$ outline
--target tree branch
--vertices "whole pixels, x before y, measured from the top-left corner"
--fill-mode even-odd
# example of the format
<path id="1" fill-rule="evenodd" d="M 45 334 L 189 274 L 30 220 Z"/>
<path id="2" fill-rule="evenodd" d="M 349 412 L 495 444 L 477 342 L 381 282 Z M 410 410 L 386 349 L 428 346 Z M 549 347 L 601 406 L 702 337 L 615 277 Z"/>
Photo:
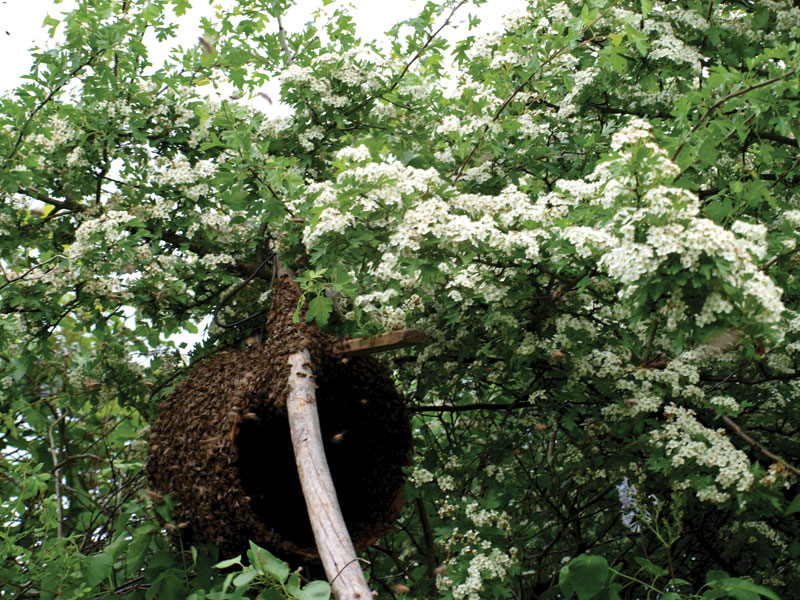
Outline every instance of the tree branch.
<path id="1" fill-rule="evenodd" d="M 435 554 L 435 544 L 433 532 L 429 521 L 424 502 L 420 496 L 415 499 L 415 504 L 420 517 L 420 521 L 423 531 L 425 543 L 426 566 L 430 577 L 435 580 L 436 573 L 437 561 Z"/>
<path id="2" fill-rule="evenodd" d="M 67 210 L 77 213 L 88 212 L 92 207 L 67 197 L 63 200 L 54 199 L 32 186 L 20 188 L 20 192 L 30 197 L 63 210 Z M 160 236 L 161 240 L 174 246 L 183 247 L 200 256 L 203 256 L 214 252 L 204 244 L 193 240 L 177 232 L 167 229 L 162 229 Z M 230 267 L 238 275 L 249 276 L 256 269 L 257 264 L 246 262 L 237 262 Z M 259 273 L 258 278 L 270 278 L 268 274 Z M 132 228 L 130 232 L 136 232 Z"/>
<path id="3" fill-rule="evenodd" d="M 444 22 L 436 31 L 431 34 L 423 45 L 406 65 L 387 91 L 383 94 L 391 93 L 399 84 L 402 79 L 412 66 L 421 56 L 432 42 L 448 24 L 458 9 L 466 3 L 466 0 L 461 0 L 451 11 Z"/>
<path id="4" fill-rule="evenodd" d="M 285 33 L 285 30 L 282 23 L 280 15 L 277 15 L 277 20 L 279 28 L 279 36 L 282 48 L 287 60 L 287 65 L 292 66 L 294 63 L 294 58 L 290 48 L 289 48 Z"/>
<path id="5" fill-rule="evenodd" d="M 23 279 L 30 273 L 36 269 L 49 263 L 59 258 L 69 260 L 68 258 L 60 254 L 58 254 L 47 260 L 43 262 L 37 264 L 31 267 L 19 276 L 13 279 L 9 279 L 2 285 L 0 285 L 0 290 L 11 284 L 15 282 Z"/>
<path id="6" fill-rule="evenodd" d="M 54 467 L 55 495 L 56 493 L 58 519 L 57 520 L 57 537 L 61 538 L 64 537 L 63 532 L 63 503 L 61 487 L 61 472 L 54 440 L 53 431 L 54 428 L 64 416 L 64 414 L 58 415 L 57 411 L 53 409 L 56 419 L 48 429 L 48 433 L 50 452 Z"/>
<path id="7" fill-rule="evenodd" d="M 796 73 L 796 69 L 792 69 L 783 75 L 766 80 L 746 87 L 740 90 L 732 92 L 721 98 L 709 107 L 694 126 L 690 130 L 684 139 L 678 146 L 673 153 L 670 160 L 674 161 L 688 139 L 708 118 L 716 109 L 729 100 L 743 95 L 755 90 L 772 84 L 791 76 Z"/>
<path id="8" fill-rule="evenodd" d="M 755 450 L 767 458 L 784 467 L 795 475 L 800 476 L 800 469 L 787 462 L 772 452 L 760 443 L 755 440 L 745 433 L 740 426 L 735 423 L 731 418 L 724 414 L 721 414 L 721 419 L 727 430 L 745 442 Z"/>
<path id="9" fill-rule="evenodd" d="M 544 67 L 569 49 L 568 46 L 564 46 L 547 59 L 540 64 L 539 69 L 533 71 L 508 97 L 498 109 L 491 122 L 497 121 L 506 108 L 513 100 Z M 477 141 L 470 152 L 462 162 L 454 177 L 453 184 L 457 183 L 462 176 L 467 165 L 479 147 L 485 134 L 489 128 L 489 124 L 486 124 L 481 132 Z M 617 4 L 617 0 L 613 1 L 592 23 L 584 27 L 581 33 L 584 34 L 600 20 Z M 601 39 L 607 36 L 593 36 L 577 45 L 580 47 L 588 44 L 597 39 Z"/>
<path id="10" fill-rule="evenodd" d="M 754 133 L 756 137 L 767 140 L 776 142 L 777 143 L 791 146 L 798 149 L 798 141 L 797 139 L 781 135 L 776 133 L 764 131 L 755 131 Z"/>
<path id="11" fill-rule="evenodd" d="M 411 407 L 408 409 L 412 412 L 463 412 L 477 410 L 488 410 L 492 411 L 511 410 L 519 408 L 528 408 L 534 406 L 531 402 L 514 402 L 504 404 L 482 403 L 476 403 L 461 405 L 450 406 L 446 405 L 428 405 Z"/>
<path id="12" fill-rule="evenodd" d="M 286 408 L 299 477 L 318 551 L 336 600 L 371 600 L 372 596 L 361 569 L 343 517 L 325 455 L 316 402 L 314 374 L 310 366 L 312 360 L 308 349 L 292 353 L 288 358 L 290 370 Z"/>
<path id="13" fill-rule="evenodd" d="M 6 161 L 10 160 L 16 153 L 24 138 L 31 122 L 38 112 L 51 101 L 60 90 L 64 87 L 82 70 L 89 65 L 99 56 L 105 51 L 105 47 L 92 54 L 84 61 L 67 74 L 63 81 L 52 89 L 46 97 L 34 108 L 24 124 L 20 129 L 17 139 L 12 149 L 6 158 Z"/>

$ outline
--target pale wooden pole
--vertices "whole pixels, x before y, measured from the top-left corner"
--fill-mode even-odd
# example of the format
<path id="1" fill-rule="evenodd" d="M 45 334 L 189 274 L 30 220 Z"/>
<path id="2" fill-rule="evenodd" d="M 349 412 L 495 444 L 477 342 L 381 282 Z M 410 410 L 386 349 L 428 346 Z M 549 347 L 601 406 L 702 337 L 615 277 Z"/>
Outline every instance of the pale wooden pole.
<path id="1" fill-rule="evenodd" d="M 424 331 L 413 329 L 404 329 L 394 331 L 374 337 L 345 340 L 339 354 L 346 356 L 353 356 L 373 354 L 389 350 L 403 348 L 423 343 L 426 339 L 426 335 Z"/>
<path id="2" fill-rule="evenodd" d="M 288 360 L 291 367 L 289 379 L 289 391 L 286 404 L 293 446 L 300 480 L 317 548 L 336 600 L 372 600 L 373 595 L 366 582 L 342 514 L 324 451 L 316 401 L 314 375 L 312 371 L 309 351 L 307 349 L 290 355 Z"/>
<path id="3" fill-rule="evenodd" d="M 286 406 L 297 469 L 317 549 L 336 600 L 371 600 L 375 596 L 367 584 L 342 514 L 324 450 L 315 393 L 316 385 L 308 348 L 289 354 L 288 361 L 290 366 L 289 385 Z M 418 330 L 401 330 L 380 336 L 345 341 L 338 354 L 345 356 L 369 354 L 419 344 L 425 340 L 425 333 Z M 294 282 L 294 272 L 278 261 L 277 272 L 279 276 L 288 275 Z"/>

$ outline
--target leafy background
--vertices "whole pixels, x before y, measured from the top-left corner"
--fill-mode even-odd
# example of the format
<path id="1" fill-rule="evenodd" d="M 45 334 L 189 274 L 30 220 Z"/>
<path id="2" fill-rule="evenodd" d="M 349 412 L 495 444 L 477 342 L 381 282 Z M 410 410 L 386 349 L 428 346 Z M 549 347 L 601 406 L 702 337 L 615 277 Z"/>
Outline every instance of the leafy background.
<path id="1" fill-rule="evenodd" d="M 56 26 L 64 43 L 37 53 L 26 81 L 0 99 L 0 295 L 2 590 L 6 597 L 323 598 L 329 593 L 318 565 L 288 563 L 255 546 L 242 558 L 222 556 L 210 545 L 178 549 L 169 543 L 171 499 L 149 493 L 141 471 L 147 454 L 147 424 L 192 361 L 261 334 L 258 321 L 232 331 L 213 327 L 187 358 L 173 334 L 193 331 L 261 261 L 266 233 L 297 272 L 316 323 L 335 334 L 362 336 L 406 326 L 428 331 L 426 347 L 386 357 L 412 411 L 416 445 L 397 529 L 364 553 L 370 585 L 382 596 L 432 598 L 789 598 L 798 587 L 797 389 L 800 324 L 797 313 L 799 9 L 790 2 L 540 2 L 509 18 L 497 33 L 474 35 L 470 2 L 427 2 L 416 16 L 388 32 L 385 46 L 357 39 L 352 15 L 339 8 L 295 31 L 277 28 L 289 2 L 245 0 L 205 21 L 202 43 L 174 51 L 166 65 L 150 64 L 145 32 L 169 42 L 188 1 L 134 3 L 103 0 L 81 3 Z M 259 277 L 222 312 L 229 322 L 269 303 L 269 277 Z M 244 103 L 276 79 L 292 115 L 278 116 Z M 224 82 L 237 90 L 230 99 L 211 101 L 204 90 Z M 456 21 L 463 23 L 454 42 L 441 36 Z"/>

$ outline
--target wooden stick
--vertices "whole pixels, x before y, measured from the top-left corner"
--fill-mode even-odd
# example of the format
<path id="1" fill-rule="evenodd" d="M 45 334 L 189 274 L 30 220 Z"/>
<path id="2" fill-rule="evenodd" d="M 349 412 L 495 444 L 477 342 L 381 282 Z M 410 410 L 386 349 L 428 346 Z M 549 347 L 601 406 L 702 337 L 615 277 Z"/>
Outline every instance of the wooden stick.
<path id="1" fill-rule="evenodd" d="M 339 353 L 346 356 L 351 356 L 372 354 L 394 349 L 407 347 L 423 343 L 426 339 L 426 335 L 424 331 L 413 329 L 405 329 L 390 332 L 379 336 L 364 338 L 358 338 L 345 341 L 344 347 Z"/>
<path id="2" fill-rule="evenodd" d="M 298 472 L 317 548 L 336 600 L 372 600 L 373 596 L 367 584 L 342 515 L 324 451 L 315 395 L 315 385 L 308 349 L 291 354 L 288 359 L 291 369 L 289 380 L 289 392 L 286 405 Z"/>

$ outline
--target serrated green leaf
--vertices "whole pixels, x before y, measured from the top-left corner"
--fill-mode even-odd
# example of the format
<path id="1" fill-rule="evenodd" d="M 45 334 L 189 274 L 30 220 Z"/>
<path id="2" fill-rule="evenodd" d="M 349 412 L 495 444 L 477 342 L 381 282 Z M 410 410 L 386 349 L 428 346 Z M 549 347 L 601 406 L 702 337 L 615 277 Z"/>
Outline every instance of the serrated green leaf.
<path id="1" fill-rule="evenodd" d="M 305 319 L 308 322 L 315 320 L 319 325 L 324 326 L 327 322 L 332 311 L 333 303 L 331 299 L 324 296 L 317 296 L 309 302 L 308 308 Z"/>

